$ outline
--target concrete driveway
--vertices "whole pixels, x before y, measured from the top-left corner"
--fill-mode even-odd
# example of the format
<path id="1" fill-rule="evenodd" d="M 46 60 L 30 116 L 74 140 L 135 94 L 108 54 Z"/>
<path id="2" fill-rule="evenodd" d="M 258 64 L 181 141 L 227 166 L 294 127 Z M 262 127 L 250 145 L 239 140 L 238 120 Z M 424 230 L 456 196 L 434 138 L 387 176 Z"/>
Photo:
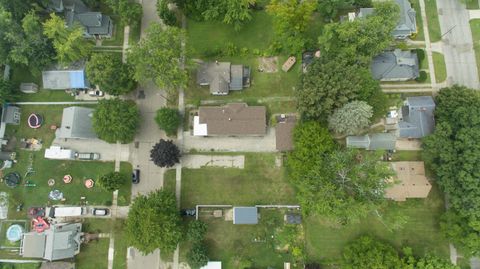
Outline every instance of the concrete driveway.
<path id="1" fill-rule="evenodd" d="M 183 146 L 185 151 L 193 150 L 204 151 L 211 151 L 211 150 L 223 152 L 276 152 L 275 128 L 269 128 L 266 135 L 262 137 L 202 137 L 194 136 L 189 132 L 184 132 L 184 142 Z"/>
<path id="2" fill-rule="evenodd" d="M 59 145 L 66 148 L 74 150 L 78 152 L 89 153 L 89 152 L 96 153 L 100 153 L 100 161 L 115 161 L 117 155 L 120 161 L 129 161 L 129 145 L 123 144 L 118 145 L 116 144 L 110 144 L 102 140 L 98 139 L 91 139 L 87 140 L 83 139 L 59 139 L 55 138 L 53 144 Z"/>
<path id="3" fill-rule="evenodd" d="M 466 9 L 465 5 L 458 0 L 437 0 L 437 7 L 441 31 L 444 35 L 442 39 L 443 50 L 445 58 L 445 62 L 448 76 L 447 79 L 447 85 L 458 84 L 467 86 L 476 89 L 480 88 L 475 55 L 473 48 L 473 42 L 471 30 L 469 22 L 469 13 Z"/>

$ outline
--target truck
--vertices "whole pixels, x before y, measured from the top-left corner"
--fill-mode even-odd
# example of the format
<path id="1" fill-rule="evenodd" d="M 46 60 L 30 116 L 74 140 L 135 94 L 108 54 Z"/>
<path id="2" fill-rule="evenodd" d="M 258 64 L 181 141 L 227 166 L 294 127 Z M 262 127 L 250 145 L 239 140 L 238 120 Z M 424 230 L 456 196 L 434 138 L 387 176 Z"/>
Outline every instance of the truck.
<path id="1" fill-rule="evenodd" d="M 75 156 L 78 160 L 99 160 L 100 158 L 100 154 L 96 153 L 76 153 Z"/>
<path id="2" fill-rule="evenodd" d="M 87 214 L 87 210 L 85 207 L 75 206 L 54 206 L 52 207 L 47 207 L 46 210 L 46 215 L 51 218 L 64 217 L 78 217 Z"/>

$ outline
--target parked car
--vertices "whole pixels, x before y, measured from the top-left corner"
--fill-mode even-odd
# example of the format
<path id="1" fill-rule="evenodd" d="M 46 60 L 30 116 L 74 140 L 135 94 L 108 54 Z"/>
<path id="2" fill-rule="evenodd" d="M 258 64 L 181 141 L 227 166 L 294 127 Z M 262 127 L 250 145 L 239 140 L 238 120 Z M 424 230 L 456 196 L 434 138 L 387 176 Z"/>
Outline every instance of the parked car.
<path id="1" fill-rule="evenodd" d="M 96 153 L 75 153 L 75 157 L 80 160 L 99 160 L 100 158 L 100 154 Z"/>
<path id="2" fill-rule="evenodd" d="M 140 170 L 138 169 L 134 169 L 132 175 L 132 183 L 134 184 L 138 184 L 140 180 Z"/>
<path id="3" fill-rule="evenodd" d="M 89 95 L 93 97 L 102 97 L 104 96 L 104 92 L 99 90 L 90 90 L 88 91 L 88 95 Z"/>
<path id="4" fill-rule="evenodd" d="M 181 213 L 182 216 L 191 216 L 195 217 L 196 215 L 196 209 L 194 208 L 190 209 L 182 209 L 180 213 Z"/>
<path id="5" fill-rule="evenodd" d="M 92 212 L 93 215 L 98 216 L 107 216 L 109 213 L 109 209 L 105 208 L 94 208 Z"/>

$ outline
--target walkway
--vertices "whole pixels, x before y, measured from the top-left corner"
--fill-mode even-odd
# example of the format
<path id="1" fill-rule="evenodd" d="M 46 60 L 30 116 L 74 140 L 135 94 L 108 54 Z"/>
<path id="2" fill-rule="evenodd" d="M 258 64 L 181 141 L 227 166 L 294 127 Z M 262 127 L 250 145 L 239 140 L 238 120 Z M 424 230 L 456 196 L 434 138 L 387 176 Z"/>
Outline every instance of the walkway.
<path id="1" fill-rule="evenodd" d="M 98 104 L 98 101 L 75 101 L 71 102 L 11 102 L 11 104 L 20 105 L 75 105 L 94 104 Z"/>
<path id="2" fill-rule="evenodd" d="M 435 90 L 437 90 L 436 80 L 433 61 L 432 51 L 429 33 L 428 28 L 428 23 L 425 9 L 425 5 L 424 0 L 420 0 L 419 3 L 421 11 L 421 15 L 423 23 L 423 29 L 425 40 L 425 49 L 426 51 L 429 68 L 429 73 L 431 81 L 431 87 Z"/>
<path id="3" fill-rule="evenodd" d="M 475 89 L 479 89 L 479 81 L 475 55 L 473 48 L 473 42 L 471 30 L 469 22 L 469 13 L 462 1 L 456 0 L 437 0 L 437 6 L 441 31 L 444 35 L 442 39 L 445 61 L 447 72 L 447 85 L 457 84 L 464 85 Z"/>
<path id="4" fill-rule="evenodd" d="M 128 25 L 127 24 L 124 28 L 124 37 L 122 49 L 122 62 L 125 63 L 126 63 L 127 57 L 127 51 L 129 47 L 129 42 L 130 26 Z"/>

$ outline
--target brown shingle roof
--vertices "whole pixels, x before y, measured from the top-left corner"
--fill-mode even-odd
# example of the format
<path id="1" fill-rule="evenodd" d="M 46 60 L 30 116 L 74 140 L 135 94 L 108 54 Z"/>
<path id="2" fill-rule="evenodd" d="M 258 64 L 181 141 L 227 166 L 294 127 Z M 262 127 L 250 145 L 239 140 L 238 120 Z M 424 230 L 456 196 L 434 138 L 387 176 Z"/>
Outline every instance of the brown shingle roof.
<path id="1" fill-rule="evenodd" d="M 395 180 L 399 182 L 398 183 L 386 189 L 385 197 L 392 199 L 396 201 L 404 201 L 408 198 L 426 198 L 428 195 L 432 187 L 425 175 L 424 162 L 419 161 L 415 162 L 409 162 L 405 161 L 403 162 L 392 162 L 391 165 L 397 175 Z"/>
<path id="2" fill-rule="evenodd" d="M 293 149 L 293 130 L 296 123 L 296 117 L 292 115 L 289 115 L 284 118 L 278 117 L 277 118 L 277 124 L 275 129 L 276 135 L 276 149 L 280 151 L 288 151 Z"/>
<path id="3" fill-rule="evenodd" d="M 207 124 L 207 135 L 266 135 L 266 110 L 264 106 L 249 106 L 244 103 L 232 103 L 221 107 L 200 107 L 198 112 L 200 124 Z"/>

